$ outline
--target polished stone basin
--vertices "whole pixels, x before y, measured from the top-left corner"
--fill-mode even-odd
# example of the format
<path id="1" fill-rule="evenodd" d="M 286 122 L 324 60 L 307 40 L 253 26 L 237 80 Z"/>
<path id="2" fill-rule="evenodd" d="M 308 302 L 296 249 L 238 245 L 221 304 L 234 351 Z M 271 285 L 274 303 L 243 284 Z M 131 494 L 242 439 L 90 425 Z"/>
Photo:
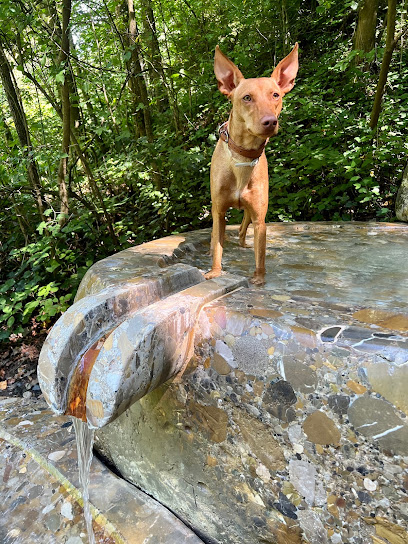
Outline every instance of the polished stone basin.
<path id="1" fill-rule="evenodd" d="M 194 344 L 187 363 L 175 378 L 151 391 L 97 433 L 96 448 L 117 467 L 123 476 L 164 504 L 195 529 L 204 542 L 222 544 L 273 543 L 341 543 L 406 544 L 408 515 L 408 227 L 400 224 L 355 223 L 294 223 L 268 225 L 266 285 L 261 288 L 242 285 L 204 305 L 194 326 Z M 176 265 L 206 270 L 210 269 L 209 230 L 162 239 L 115 255 L 93 266 L 81 285 L 77 299 L 118 288 L 130 279 L 137 283 L 158 269 Z M 225 277 L 249 277 L 254 267 L 253 251 L 238 246 L 238 227 L 228 227 L 224 258 Z M 139 255 L 149 260 L 146 269 Z"/>

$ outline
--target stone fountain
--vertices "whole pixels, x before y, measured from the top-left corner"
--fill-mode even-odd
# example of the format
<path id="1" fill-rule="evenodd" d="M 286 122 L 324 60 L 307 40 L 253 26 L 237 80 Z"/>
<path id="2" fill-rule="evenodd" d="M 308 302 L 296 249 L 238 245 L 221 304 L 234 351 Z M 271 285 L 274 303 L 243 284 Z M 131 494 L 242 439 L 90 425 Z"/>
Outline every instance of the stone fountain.
<path id="1" fill-rule="evenodd" d="M 228 227 L 223 277 L 206 282 L 201 273 L 210 268 L 209 231 L 205 230 L 164 238 L 119 253 L 94 265 L 86 274 L 73 305 L 54 326 L 40 355 L 39 374 L 43 394 L 54 413 L 75 415 L 96 429 L 96 449 L 123 477 L 168 508 L 204 542 L 219 544 L 269 543 L 352 544 L 408 544 L 408 303 L 408 227 L 398 224 L 356 223 L 294 223 L 268 225 L 267 280 L 263 288 L 249 287 L 246 281 L 253 267 L 253 251 L 238 246 L 238 227 Z"/>

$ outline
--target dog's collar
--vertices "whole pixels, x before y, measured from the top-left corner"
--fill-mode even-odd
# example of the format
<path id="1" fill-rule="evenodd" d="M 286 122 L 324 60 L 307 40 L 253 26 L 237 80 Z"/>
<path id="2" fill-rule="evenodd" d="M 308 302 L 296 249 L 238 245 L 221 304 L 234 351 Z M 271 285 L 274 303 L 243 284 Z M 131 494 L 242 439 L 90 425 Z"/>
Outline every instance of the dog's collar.
<path id="1" fill-rule="evenodd" d="M 263 152 L 269 140 L 269 138 L 257 149 L 246 149 L 242 147 L 237 145 L 231 138 L 228 131 L 228 120 L 219 127 L 219 133 L 220 139 L 227 143 L 230 150 L 231 150 L 246 158 L 254 159 L 259 159 Z M 238 163 L 241 164 L 246 164 L 251 165 L 251 163 Z"/>

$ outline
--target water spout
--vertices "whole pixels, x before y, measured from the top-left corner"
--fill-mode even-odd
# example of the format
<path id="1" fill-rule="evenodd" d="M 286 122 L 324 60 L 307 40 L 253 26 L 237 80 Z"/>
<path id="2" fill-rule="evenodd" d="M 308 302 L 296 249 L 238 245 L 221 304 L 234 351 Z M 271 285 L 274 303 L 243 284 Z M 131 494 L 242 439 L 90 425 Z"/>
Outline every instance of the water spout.
<path id="1" fill-rule="evenodd" d="M 140 277 L 116 285 L 112 285 L 80 299 L 64 313 L 53 327 L 44 344 L 39 357 L 38 370 L 39 383 L 46 401 L 57 415 L 69 413 L 68 400 L 72 379 L 82 391 L 86 386 L 87 380 L 80 386 L 77 378 L 86 375 L 85 369 L 90 367 L 90 361 L 92 350 L 104 336 L 136 311 L 173 293 L 202 281 L 203 277 L 195 267 L 178 264 L 164 269 L 160 269 L 146 277 Z M 80 370 L 84 364 L 84 373 Z"/>
<path id="2" fill-rule="evenodd" d="M 187 363 L 192 354 L 195 325 L 201 308 L 207 303 L 246 284 L 246 280 L 240 277 L 225 275 L 210 281 L 204 281 L 200 272 L 192 267 L 177 265 L 177 269 L 167 268 L 166 275 L 179 274 L 179 279 L 174 294 L 157 296 L 158 289 L 147 289 L 139 284 L 129 284 L 106 289 L 95 295 L 85 297 L 69 308 L 53 328 L 40 354 L 38 373 L 40 386 L 48 403 L 55 412 L 73 416 L 85 422 L 92 428 L 103 427 L 124 412 L 129 406 L 154 389 L 180 372 Z M 145 299 L 134 293 L 142 289 Z M 180 284 L 188 288 L 178 290 Z"/>

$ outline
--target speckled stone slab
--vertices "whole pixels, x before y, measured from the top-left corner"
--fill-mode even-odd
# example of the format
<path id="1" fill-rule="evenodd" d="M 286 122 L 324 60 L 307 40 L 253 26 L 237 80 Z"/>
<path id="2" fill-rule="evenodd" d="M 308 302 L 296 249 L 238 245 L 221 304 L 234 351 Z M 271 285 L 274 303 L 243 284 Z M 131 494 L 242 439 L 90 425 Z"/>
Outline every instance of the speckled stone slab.
<path id="1" fill-rule="evenodd" d="M 325 224 L 293 224 L 268 225 L 266 285 L 262 288 L 242 288 L 207 305 L 202 309 L 194 340 L 194 354 L 182 376 L 148 394 L 115 421 L 98 432 L 98 448 L 130 479 L 199 530 L 204 541 L 222 544 L 270 543 L 363 544 L 407 544 L 408 502 L 408 229 L 405 225 L 365 223 Z M 253 250 L 238 247 L 238 227 L 228 228 L 223 267 L 228 273 L 250 277 L 254 266 Z M 210 257 L 202 250 L 181 254 L 181 262 L 207 271 L 210 267 Z M 209 246 L 209 233 L 201 233 L 201 247 Z M 198 237 L 197 233 L 183 235 L 183 245 Z"/>
<path id="2" fill-rule="evenodd" d="M 15 399 L 0 400 L 0 544 L 84 544 L 88 542 L 83 515 L 81 497 L 78 486 L 77 454 L 73 428 L 68 418 L 54 416 L 43 401 Z M 131 485 L 116 476 L 98 460 L 94 458 L 91 469 L 90 499 L 92 504 L 93 524 L 97 544 L 202 544 L 201 540 L 164 507 Z"/>

